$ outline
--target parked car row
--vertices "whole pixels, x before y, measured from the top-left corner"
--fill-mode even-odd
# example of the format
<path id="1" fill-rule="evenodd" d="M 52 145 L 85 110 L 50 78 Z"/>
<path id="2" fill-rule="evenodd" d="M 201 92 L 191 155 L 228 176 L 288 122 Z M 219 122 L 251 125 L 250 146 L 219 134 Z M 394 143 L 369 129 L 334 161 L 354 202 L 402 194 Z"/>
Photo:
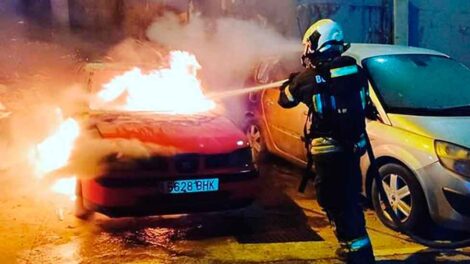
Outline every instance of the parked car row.
<path id="1" fill-rule="evenodd" d="M 239 208 L 253 203 L 259 188 L 258 175 L 255 163 L 267 151 L 300 165 L 306 164 L 306 150 L 302 140 L 304 123 L 308 112 L 306 106 L 300 105 L 292 109 L 283 109 L 277 103 L 279 92 L 275 89 L 249 95 L 249 103 L 254 107 L 247 116 L 246 135 L 229 120 L 214 111 L 190 115 L 135 111 L 96 111 L 89 114 L 89 128 L 98 137 L 105 139 L 137 139 L 145 144 L 176 148 L 178 152 L 171 154 L 154 151 L 150 157 L 129 159 L 117 153 L 103 159 L 107 169 L 102 175 L 77 181 L 77 216 L 85 218 L 94 211 L 113 217 L 180 213 Z M 428 220 L 450 229 L 470 231 L 470 115 L 470 68 L 437 51 L 409 47 L 368 44 L 353 44 L 347 52 L 366 70 L 369 79 L 371 100 L 375 109 L 367 118 L 367 128 L 380 170 L 382 182 L 378 183 L 373 180 L 367 155 L 360 160 L 363 177 L 363 194 L 372 204 L 382 222 L 390 227 L 394 226 L 376 189 L 376 184 L 382 184 L 396 213 L 407 228 L 417 231 Z M 256 67 L 252 85 L 265 84 L 282 80 L 291 72 L 302 70 L 298 61 L 299 53 L 266 59 Z M 115 75 L 116 68 L 100 65 L 87 73 L 90 89 Z M 0 106 L 0 115 L 6 117 L 9 113 Z"/>

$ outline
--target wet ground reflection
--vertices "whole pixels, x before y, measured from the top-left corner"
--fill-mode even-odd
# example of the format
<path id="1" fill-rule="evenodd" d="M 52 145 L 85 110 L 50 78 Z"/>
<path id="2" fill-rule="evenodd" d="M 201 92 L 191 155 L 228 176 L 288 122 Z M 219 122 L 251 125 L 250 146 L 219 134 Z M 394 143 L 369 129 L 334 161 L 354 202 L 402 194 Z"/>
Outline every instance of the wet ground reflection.
<path id="1" fill-rule="evenodd" d="M 316 226 L 327 224 L 319 212 L 314 218 L 306 216 L 304 212 L 285 192 L 285 188 L 291 188 L 290 185 L 297 184 L 297 178 L 293 178 L 293 182 L 289 183 L 281 177 L 292 177 L 280 174 L 288 173 L 281 167 L 269 165 L 261 168 L 263 180 L 265 187 L 258 200 L 254 205 L 243 209 L 222 212 L 172 216 L 161 216 L 137 218 L 123 218 L 113 219 L 98 215 L 88 222 L 83 222 L 75 220 L 78 226 L 74 227 L 76 236 L 67 246 L 56 247 L 56 260 L 62 259 L 66 263 L 91 263 L 98 262 L 111 263 L 115 261 L 124 262 L 143 261 L 147 259 L 160 262 L 182 261 L 186 259 L 191 263 L 203 258 L 207 255 L 206 248 L 218 244 L 227 244 L 235 242 L 239 244 L 278 243 L 306 241 L 319 241 L 323 240 L 310 226 L 313 222 Z M 51 259 L 51 246 L 47 245 L 36 249 L 31 258 L 42 259 L 47 255 L 47 259 Z M 73 258 L 63 257 L 74 250 Z"/>
<path id="2" fill-rule="evenodd" d="M 290 183 L 280 177 L 292 177 L 286 174 L 290 172 L 283 167 L 269 166 L 261 167 L 264 187 L 257 202 L 250 207 L 232 211 L 177 216 L 115 219 L 96 219 L 95 223 L 102 232 L 118 240 L 127 246 L 158 246 L 175 242 L 189 240 L 195 241 L 227 237 L 233 237 L 240 243 L 275 243 L 305 241 L 318 241 L 323 240 L 311 229 L 310 224 L 321 225 L 327 224 L 322 214 L 318 214 L 314 219 L 307 217 L 302 209 L 285 193 L 284 188 L 290 188 Z"/>

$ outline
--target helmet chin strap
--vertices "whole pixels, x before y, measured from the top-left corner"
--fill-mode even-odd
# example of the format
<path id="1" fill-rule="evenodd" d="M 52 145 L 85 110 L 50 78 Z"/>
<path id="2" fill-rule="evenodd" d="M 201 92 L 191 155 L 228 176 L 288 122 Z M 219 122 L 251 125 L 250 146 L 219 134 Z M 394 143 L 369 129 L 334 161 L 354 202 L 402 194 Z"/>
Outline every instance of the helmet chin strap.
<path id="1" fill-rule="evenodd" d="M 304 54 L 303 56 L 302 54 L 301 61 L 301 65 L 306 68 L 308 68 L 312 66 L 312 63 L 309 57 L 309 56 Z"/>

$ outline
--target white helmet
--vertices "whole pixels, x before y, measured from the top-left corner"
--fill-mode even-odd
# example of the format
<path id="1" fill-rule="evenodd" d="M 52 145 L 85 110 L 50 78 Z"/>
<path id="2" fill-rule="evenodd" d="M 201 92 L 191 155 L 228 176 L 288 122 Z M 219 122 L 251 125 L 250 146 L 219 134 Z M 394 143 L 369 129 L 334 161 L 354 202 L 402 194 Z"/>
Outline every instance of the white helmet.
<path id="1" fill-rule="evenodd" d="M 340 25 L 334 21 L 330 19 L 323 19 L 318 21 L 308 28 L 303 37 L 302 42 L 305 46 L 304 53 L 302 59 L 304 66 L 309 63 L 305 62 L 306 58 L 310 61 L 322 54 L 327 54 L 327 51 L 336 51 L 340 54 L 346 50 L 348 46 L 344 44 L 344 38 L 343 31 Z"/>

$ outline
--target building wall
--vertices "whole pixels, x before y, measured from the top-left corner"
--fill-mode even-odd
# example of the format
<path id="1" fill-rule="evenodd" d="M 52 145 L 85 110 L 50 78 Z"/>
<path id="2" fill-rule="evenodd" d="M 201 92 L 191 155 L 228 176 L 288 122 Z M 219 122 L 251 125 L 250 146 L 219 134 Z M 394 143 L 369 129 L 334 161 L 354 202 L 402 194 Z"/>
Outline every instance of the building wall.
<path id="1" fill-rule="evenodd" d="M 408 15 L 409 45 L 433 49 L 446 53 L 470 66 L 470 0 L 407 0 L 409 4 Z M 303 29 L 310 23 L 319 19 L 329 17 L 337 20 L 343 25 L 347 39 L 352 42 L 393 43 L 393 0 L 297 0 L 298 6 L 298 19 L 300 23 L 299 29 Z"/>
<path id="2" fill-rule="evenodd" d="M 381 43 L 389 43 L 393 42 L 393 25 L 392 21 L 393 13 L 393 2 L 390 0 L 297 0 L 298 4 L 297 9 L 297 21 L 299 32 L 304 32 L 308 26 L 319 19 L 330 18 L 339 22 L 344 28 L 346 40 L 350 42 Z"/>
<path id="3" fill-rule="evenodd" d="M 145 38 L 145 30 L 153 21 L 157 17 L 163 15 L 165 9 L 176 12 L 182 10 L 186 10 L 188 4 L 187 0 L 97 0 L 51 0 L 58 8 L 55 17 L 61 20 L 68 20 L 72 29 L 91 31 L 104 33 L 116 30 L 121 30 L 126 36 L 130 36 L 141 39 Z M 60 6 L 68 6 L 68 18 L 64 18 Z M 65 1 L 67 1 L 67 5 L 61 4 Z"/>
<path id="4" fill-rule="evenodd" d="M 18 0 L 16 3 L 17 9 L 20 13 L 25 15 L 26 18 L 34 21 L 38 24 L 43 26 L 47 26 L 51 24 L 52 18 L 51 20 L 52 15 L 51 4 L 49 0 Z"/>
<path id="5" fill-rule="evenodd" d="M 69 1 L 67 0 L 50 0 L 52 12 L 54 15 L 54 19 L 57 24 L 61 26 L 67 26 L 70 24 L 69 15 L 69 9 L 68 5 Z"/>
<path id="6" fill-rule="evenodd" d="M 418 46 L 438 50 L 446 53 L 470 66 L 470 0 L 453 0 L 449 1 L 441 0 L 410 0 L 410 10 L 409 15 L 410 25 L 409 44 L 412 46 Z"/>
<path id="7" fill-rule="evenodd" d="M 98 1 L 94 0 L 68 0 L 69 18 L 70 26 L 74 29 L 84 29 L 100 31 L 107 31 L 118 26 L 121 21 L 120 14 L 121 14 L 120 9 L 122 4 L 122 0 L 102 0 Z"/>
<path id="8" fill-rule="evenodd" d="M 382 43 L 394 43 L 393 28 L 393 0 L 293 0 L 289 1 L 269 0 L 193 0 L 196 8 L 205 12 L 207 16 L 229 15 L 242 18 L 257 19 L 275 26 L 278 30 L 286 35 L 300 37 L 310 24 L 322 18 L 332 18 L 343 24 L 346 39 L 351 42 Z M 446 53 L 470 65 L 470 0 L 396 0 L 409 2 L 408 17 L 409 45 L 435 49 Z M 60 20 L 65 21 L 69 20 L 72 26 L 97 30 L 108 30 L 113 27 L 121 27 L 132 36 L 140 36 L 143 30 L 138 27 L 144 27 L 152 21 L 153 14 L 158 11 L 158 6 L 178 4 L 183 10 L 188 0 L 52 0 L 52 9 L 67 5 L 59 3 L 67 1 L 69 10 L 69 18 L 63 16 Z M 24 3 L 25 12 L 39 8 L 50 10 L 49 0 L 16 0 Z M 43 14 L 39 19 L 48 21 Z"/>

